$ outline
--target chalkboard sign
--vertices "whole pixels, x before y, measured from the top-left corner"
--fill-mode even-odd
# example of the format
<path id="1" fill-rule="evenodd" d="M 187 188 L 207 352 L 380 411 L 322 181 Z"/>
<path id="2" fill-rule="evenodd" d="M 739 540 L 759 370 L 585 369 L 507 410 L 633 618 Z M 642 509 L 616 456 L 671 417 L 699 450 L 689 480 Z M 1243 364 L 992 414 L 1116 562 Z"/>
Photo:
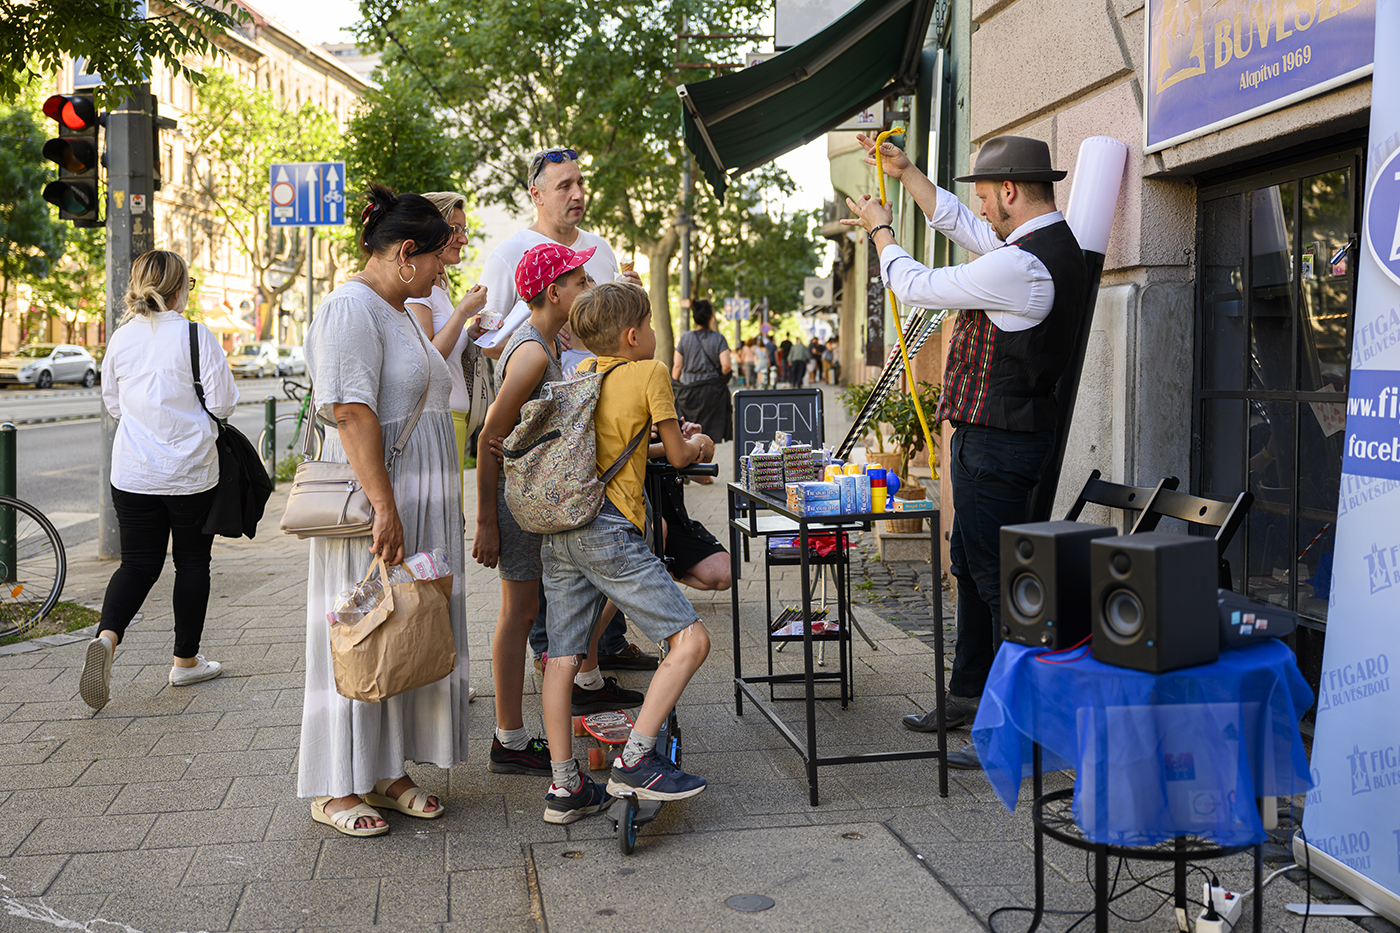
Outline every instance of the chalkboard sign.
<path id="1" fill-rule="evenodd" d="M 824 443 L 823 410 L 823 397 L 820 388 L 759 390 L 743 390 L 733 393 L 734 415 L 733 421 L 735 482 L 742 477 L 738 459 L 750 450 L 754 441 L 771 442 L 776 431 L 789 432 L 796 442 L 809 443 L 815 448 Z"/>

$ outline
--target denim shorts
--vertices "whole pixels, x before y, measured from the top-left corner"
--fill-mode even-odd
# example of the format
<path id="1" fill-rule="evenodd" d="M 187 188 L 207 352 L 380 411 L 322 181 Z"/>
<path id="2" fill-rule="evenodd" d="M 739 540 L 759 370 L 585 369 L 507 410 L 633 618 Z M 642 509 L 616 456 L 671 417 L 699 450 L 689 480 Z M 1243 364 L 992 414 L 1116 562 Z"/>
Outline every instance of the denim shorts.
<path id="1" fill-rule="evenodd" d="M 590 633 L 604 600 L 609 599 L 652 641 L 661 642 L 699 620 L 697 614 L 654 552 L 648 548 L 641 532 L 608 500 L 595 520 L 582 528 L 544 536 L 542 548 L 543 582 L 549 604 L 547 624 L 551 657 L 587 654 Z"/>

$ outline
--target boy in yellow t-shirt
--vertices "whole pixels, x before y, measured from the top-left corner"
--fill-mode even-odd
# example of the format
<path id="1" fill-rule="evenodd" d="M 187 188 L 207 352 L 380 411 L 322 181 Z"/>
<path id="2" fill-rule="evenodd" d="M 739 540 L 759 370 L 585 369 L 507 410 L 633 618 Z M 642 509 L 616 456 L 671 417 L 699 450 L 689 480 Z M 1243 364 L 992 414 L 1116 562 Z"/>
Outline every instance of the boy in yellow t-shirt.
<path id="1" fill-rule="evenodd" d="M 607 805 L 610 794 L 628 792 L 644 799 L 677 800 L 702 792 L 705 780 L 682 771 L 656 750 L 657 733 L 711 647 L 708 632 L 662 562 L 646 544 L 644 486 L 647 452 L 643 443 L 606 486 L 607 500 L 596 519 L 584 527 L 545 536 L 542 548 L 543 580 L 551 609 L 547 619 L 551 659 L 545 670 L 542 703 L 553 774 L 543 819 L 550 823 L 570 823 Z M 686 437 L 677 416 L 667 366 L 654 359 L 656 341 L 647 294 L 631 284 L 604 283 L 575 299 L 568 319 L 572 333 L 596 353 L 599 373 L 617 365 L 603 382 L 594 416 L 598 472 L 606 472 L 650 419 L 671 464 L 679 468 L 714 456 L 714 443 L 701 433 Z M 586 655 L 593 623 L 605 599 L 611 599 L 650 639 L 668 642 L 669 650 L 656 672 L 627 743 L 613 767 L 606 792 L 580 773 L 573 755 L 570 712 L 572 667 L 561 660 Z M 591 369 L 594 363 L 585 360 L 579 371 Z"/>

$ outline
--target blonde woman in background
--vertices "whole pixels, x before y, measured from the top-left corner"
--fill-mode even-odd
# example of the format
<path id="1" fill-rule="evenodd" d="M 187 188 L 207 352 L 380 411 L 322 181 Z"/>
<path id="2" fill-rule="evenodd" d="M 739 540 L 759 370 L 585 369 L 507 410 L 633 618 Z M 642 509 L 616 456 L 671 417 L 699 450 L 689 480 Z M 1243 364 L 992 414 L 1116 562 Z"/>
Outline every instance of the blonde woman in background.
<path id="1" fill-rule="evenodd" d="M 80 695 L 91 708 L 101 710 L 109 700 L 111 671 L 115 649 L 161 572 L 169 542 L 175 571 L 173 598 L 175 642 L 169 684 L 183 687 L 219 676 L 222 666 L 199 653 L 210 590 L 211 535 L 201 531 L 220 476 L 215 426 L 196 396 L 190 354 L 190 323 L 182 316 L 193 283 L 184 260 L 176 253 L 157 249 L 139 256 L 133 264 L 123 317 L 109 341 L 102 367 L 102 395 L 107 409 L 119 422 L 113 443 L 110 478 L 112 499 L 119 524 L 121 563 L 106 589 L 98 635 L 89 644 L 80 682 Z M 203 324 L 196 324 L 201 379 L 208 411 L 223 419 L 234 411 L 239 395 L 225 356 L 214 335 Z"/>
<path id="2" fill-rule="evenodd" d="M 450 404 L 456 437 L 460 478 L 470 447 L 470 436 L 485 419 L 484 404 L 473 408 L 472 387 L 476 367 L 487 365 L 481 350 L 474 342 L 483 332 L 478 325 L 479 314 L 486 302 L 487 288 L 480 284 L 474 286 L 454 305 L 447 291 L 446 272 L 436 280 L 428 298 L 407 298 L 407 305 L 446 362 L 451 382 Z M 422 195 L 436 207 L 452 229 L 452 238 L 438 256 L 444 267 L 461 263 L 461 251 L 468 241 L 465 225 L 466 196 L 455 192 L 432 192 Z"/>

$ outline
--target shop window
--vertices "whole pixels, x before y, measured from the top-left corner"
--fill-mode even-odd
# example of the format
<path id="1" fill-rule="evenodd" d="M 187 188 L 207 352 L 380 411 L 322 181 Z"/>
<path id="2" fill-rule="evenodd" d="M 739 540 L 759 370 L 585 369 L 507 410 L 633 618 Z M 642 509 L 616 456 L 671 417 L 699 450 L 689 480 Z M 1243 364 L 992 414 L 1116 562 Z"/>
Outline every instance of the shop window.
<path id="1" fill-rule="evenodd" d="M 1200 189 L 1198 218 L 1197 343 L 1194 401 L 1194 486 L 1204 494 L 1225 497 L 1249 488 L 1256 501 L 1229 554 L 1236 591 L 1298 611 L 1312 627 L 1321 629 L 1326 621 L 1343 443 L 1343 420 L 1354 309 L 1356 232 L 1359 228 L 1362 153 L 1359 147 L 1265 174 Z"/>

